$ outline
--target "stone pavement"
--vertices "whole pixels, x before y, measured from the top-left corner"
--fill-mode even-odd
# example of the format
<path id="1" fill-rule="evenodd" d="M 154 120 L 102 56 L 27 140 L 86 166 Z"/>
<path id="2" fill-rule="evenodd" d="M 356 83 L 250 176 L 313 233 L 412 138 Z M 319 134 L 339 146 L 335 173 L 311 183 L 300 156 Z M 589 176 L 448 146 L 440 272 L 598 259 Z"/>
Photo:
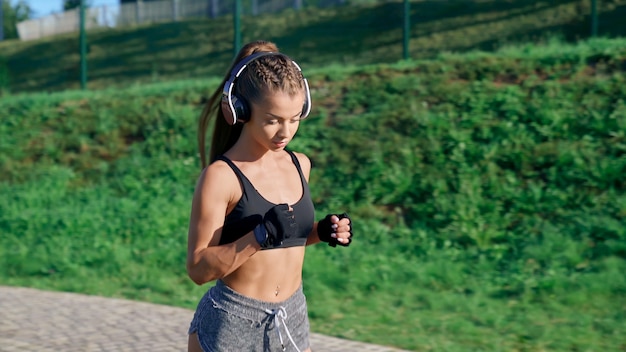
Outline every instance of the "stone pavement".
<path id="1" fill-rule="evenodd" d="M 186 309 L 134 301 L 60 292 L 43 291 L 27 288 L 0 286 L 0 352 L 50 352 L 149 351 L 153 352 L 168 351 L 186 351 L 188 325 L 193 315 L 193 311 Z M 312 333 L 311 344 L 314 352 L 350 352 L 354 351 L 377 352 L 398 352 L 402 350 L 335 338 Z"/>

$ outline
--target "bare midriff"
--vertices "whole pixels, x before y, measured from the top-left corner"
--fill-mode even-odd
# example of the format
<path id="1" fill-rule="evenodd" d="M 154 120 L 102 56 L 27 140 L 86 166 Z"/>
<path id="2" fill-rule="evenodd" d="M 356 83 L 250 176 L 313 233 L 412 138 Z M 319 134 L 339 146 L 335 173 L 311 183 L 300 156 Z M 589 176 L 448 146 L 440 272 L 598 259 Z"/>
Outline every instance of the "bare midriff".
<path id="1" fill-rule="evenodd" d="M 225 284 L 237 292 L 248 297 L 268 302 L 281 302 L 288 298 L 299 289 L 302 282 L 302 272 L 305 250 L 304 246 L 293 247 L 258 251 L 245 263 L 235 271 L 222 279 Z"/>

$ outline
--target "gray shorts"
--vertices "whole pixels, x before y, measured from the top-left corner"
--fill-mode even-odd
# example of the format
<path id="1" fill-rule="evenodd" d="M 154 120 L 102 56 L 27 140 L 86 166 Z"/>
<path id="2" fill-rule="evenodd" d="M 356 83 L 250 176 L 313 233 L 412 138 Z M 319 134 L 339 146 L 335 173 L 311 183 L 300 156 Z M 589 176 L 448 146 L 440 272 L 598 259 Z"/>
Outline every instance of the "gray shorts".
<path id="1" fill-rule="evenodd" d="M 189 329 L 189 334 L 197 333 L 200 345 L 205 352 L 221 352 L 248 351 L 253 352 L 296 351 L 303 351 L 309 348 L 309 323 L 305 296 L 301 287 L 290 297 L 284 301 L 276 303 L 261 301 L 239 294 L 218 280 L 216 284 L 203 296 L 198 305 Z"/>

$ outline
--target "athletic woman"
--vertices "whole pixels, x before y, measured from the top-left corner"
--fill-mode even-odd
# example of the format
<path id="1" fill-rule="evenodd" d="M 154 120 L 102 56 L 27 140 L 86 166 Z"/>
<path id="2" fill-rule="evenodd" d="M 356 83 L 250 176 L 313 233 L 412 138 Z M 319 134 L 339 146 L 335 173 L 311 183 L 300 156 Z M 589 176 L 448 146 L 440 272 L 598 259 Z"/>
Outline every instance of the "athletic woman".
<path id="1" fill-rule="evenodd" d="M 311 164 L 306 155 L 285 149 L 299 128 L 300 122 L 310 113 L 311 101 L 308 84 L 297 64 L 278 50 L 275 44 L 257 40 L 243 47 L 221 85 L 208 102 L 200 118 L 198 138 L 203 170 L 198 180 L 193 198 L 188 237 L 187 272 L 197 285 L 217 281 L 200 300 L 189 330 L 188 351 L 310 351 L 308 315 L 302 282 L 302 274 L 305 246 L 321 242 L 348 247 L 352 239 L 350 219 L 346 214 L 330 214 L 316 223 L 308 185 Z M 205 135 L 210 118 L 215 119 L 208 164 L 205 150 Z"/>

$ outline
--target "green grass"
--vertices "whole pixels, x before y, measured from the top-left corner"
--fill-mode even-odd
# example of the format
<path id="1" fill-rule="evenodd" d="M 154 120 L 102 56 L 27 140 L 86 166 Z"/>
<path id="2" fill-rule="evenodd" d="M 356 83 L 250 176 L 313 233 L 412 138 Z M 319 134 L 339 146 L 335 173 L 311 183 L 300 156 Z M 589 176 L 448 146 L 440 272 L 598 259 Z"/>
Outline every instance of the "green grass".
<path id="1" fill-rule="evenodd" d="M 311 190 L 318 214 L 348 210 L 355 223 L 355 243 L 349 248 L 310 247 L 307 251 L 304 276 L 313 332 L 421 351 L 624 351 L 626 328 L 626 182 L 626 40 L 602 39 L 570 45 L 554 40 L 542 46 L 508 46 L 494 53 L 440 54 L 435 59 L 375 65 L 331 66 L 308 71 L 315 107 L 290 146 L 312 158 Z M 191 197 L 199 168 L 194 136 L 202 100 L 220 81 L 212 78 L 85 92 L 18 94 L 0 99 L 0 257 L 0 283 L 128 298 L 193 308 L 207 287 L 195 287 L 185 274 L 186 232 Z"/>
<path id="2" fill-rule="evenodd" d="M 410 55 L 414 59 L 435 57 L 443 52 L 463 52 L 477 49 L 490 51 L 512 43 L 543 42 L 555 36 L 571 41 L 590 36 L 590 0 L 512 0 L 508 1 L 488 0 L 436 1 L 415 1 L 411 4 Z M 223 75 L 233 55 L 232 42 L 233 35 L 232 16 L 211 20 L 204 19 L 89 32 L 88 79 L 90 89 L 125 86 L 132 84 Z M 323 9 L 309 8 L 299 11 L 288 10 L 281 13 L 254 17 L 244 16 L 242 23 L 243 41 L 266 39 L 275 41 L 283 51 L 294 57 L 306 69 L 331 65 L 355 65 L 396 62 L 402 58 L 402 2 L 386 2 L 382 4 L 343 6 Z M 30 42 L 8 41 L 0 43 L 0 87 L 4 92 L 51 91 L 80 88 L 79 42 L 77 33 Z M 599 33 L 604 36 L 626 35 L 622 20 L 626 15 L 626 0 L 599 0 Z"/>

